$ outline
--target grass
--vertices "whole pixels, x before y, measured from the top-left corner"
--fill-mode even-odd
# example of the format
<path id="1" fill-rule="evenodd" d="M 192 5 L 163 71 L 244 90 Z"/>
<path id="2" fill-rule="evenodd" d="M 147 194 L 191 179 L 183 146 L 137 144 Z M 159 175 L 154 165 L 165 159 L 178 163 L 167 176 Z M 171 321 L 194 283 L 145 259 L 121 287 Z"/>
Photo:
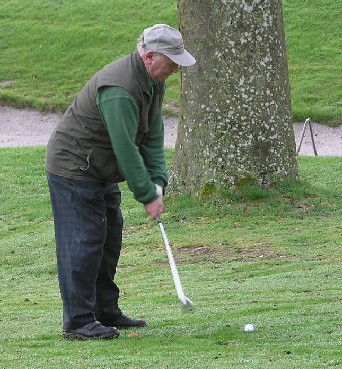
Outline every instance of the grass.
<path id="1" fill-rule="evenodd" d="M 339 175 L 342 169 L 342 159 L 329 157 L 299 157 L 301 181 L 283 184 L 270 191 L 261 191 L 252 187 L 239 192 L 228 191 L 220 196 L 205 199 L 171 198 L 166 200 L 166 212 L 162 219 L 173 248 L 186 294 L 196 303 L 195 312 L 188 314 L 181 312 L 173 286 L 171 274 L 157 225 L 148 220 L 141 205 L 134 201 L 126 186 L 122 184 L 125 223 L 124 247 L 119 269 L 118 282 L 122 289 L 121 306 L 129 314 L 147 319 L 149 326 L 138 331 L 123 331 L 119 340 L 102 342 L 68 342 L 61 338 L 61 304 L 57 283 L 53 228 L 44 168 L 45 148 L 0 149 L 1 182 L 0 207 L 0 368 L 132 368 L 136 369 L 161 368 L 218 368 L 309 368 L 337 368 L 342 366 L 340 353 L 342 334 L 340 321 L 342 309 L 341 289 L 342 275 L 340 244 L 341 240 L 342 186 Z M 254 323 L 256 331 L 248 335 L 243 331 L 245 323 Z M 173 153 L 169 149 L 168 156 L 170 162 Z"/>
<path id="2" fill-rule="evenodd" d="M 0 3 L 0 15 L 2 32 L 8 37 L 1 39 L 2 59 L 0 74 L 2 80 L 13 81 L 12 85 L 0 91 L 0 99 L 6 103 L 13 103 L 18 107 L 29 105 L 41 110 L 64 110 L 84 84 L 96 71 L 113 60 L 129 53 L 134 49 L 139 35 L 143 29 L 155 23 L 155 13 L 161 21 L 176 26 L 176 2 L 168 0 L 161 1 L 117 0 L 114 6 L 112 1 L 106 0 L 101 1 L 91 0 L 84 1 L 24 0 L 15 0 Z M 178 80 L 174 77 L 170 86 L 178 86 Z"/>
<path id="3" fill-rule="evenodd" d="M 341 367 L 342 331 L 340 321 L 342 310 L 341 287 L 341 239 L 342 185 L 340 179 L 342 163 L 340 158 L 304 157 L 299 158 L 301 181 L 282 184 L 270 191 L 252 187 L 204 199 L 168 198 L 163 221 L 172 245 L 186 293 L 197 304 L 194 312 L 186 315 L 180 311 L 161 238 L 155 223 L 147 219 L 142 207 L 134 201 L 126 186 L 122 185 L 125 223 L 123 252 L 119 267 L 118 282 L 122 289 L 121 306 L 128 314 L 148 319 L 148 328 L 124 331 L 118 340 L 105 342 L 66 342 L 61 337 L 61 304 L 57 283 L 53 225 L 45 176 L 44 161 L 45 147 L 0 149 L 0 280 L 0 368 L 123 368 L 138 369 L 161 368 L 189 369 L 218 368 L 301 368 L 316 369 Z M 103 65 L 133 49 L 139 32 L 148 25 L 161 21 L 177 26 L 176 1 L 117 0 L 114 4 L 107 0 L 68 1 L 36 0 L 11 0 L 0 4 L 0 30 L 6 37 L 1 38 L 2 61 L 0 65 L 0 83 L 0 101 L 20 107 L 29 106 L 42 110 L 64 110 L 87 79 Z M 314 120 L 331 125 L 341 124 L 341 92 L 335 81 L 341 80 L 340 22 L 341 10 L 333 0 L 317 1 L 284 0 L 294 120 L 302 120 L 309 116 Z M 174 76 L 168 84 L 167 102 L 172 105 L 179 103 L 178 78 Z M 249 335 L 242 330 L 245 323 L 253 323 L 257 329 Z M 173 153 L 169 149 L 169 163 Z"/>
<path id="4" fill-rule="evenodd" d="M 293 109 L 293 115 L 298 120 L 305 120 L 308 116 L 319 122 L 329 122 L 332 127 L 342 124 L 342 92 L 340 88 L 335 88 L 336 81 L 341 79 L 342 73 L 342 54 L 340 45 L 342 36 L 339 23 L 342 15 L 341 7 L 337 5 L 336 1 L 324 1 L 320 0 L 308 1 L 284 0 L 284 7 L 288 52 Z"/>
<path id="5" fill-rule="evenodd" d="M 157 22 L 178 26 L 176 0 L 116 0 L 114 6 L 112 0 L 82 0 L 67 1 L 45 0 L 12 0 L 0 2 L 0 31 L 5 37 L 0 38 L 1 59 L 0 68 L 0 102 L 7 104 L 13 104 L 18 107 L 31 106 L 40 110 L 65 110 L 74 97 L 87 80 L 100 68 L 111 61 L 132 51 L 135 47 L 137 37 L 144 28 Z M 321 123 L 336 126 L 342 123 L 342 104 L 341 89 L 336 88 L 336 81 L 341 80 L 342 76 L 340 19 L 342 8 L 336 5 L 336 0 L 284 0 L 284 7 L 294 119 L 302 121 L 308 117 Z M 169 106 L 179 105 L 179 77 L 174 76 L 169 79 L 166 100 Z M 172 109 L 168 108 L 164 112 L 170 114 Z"/>

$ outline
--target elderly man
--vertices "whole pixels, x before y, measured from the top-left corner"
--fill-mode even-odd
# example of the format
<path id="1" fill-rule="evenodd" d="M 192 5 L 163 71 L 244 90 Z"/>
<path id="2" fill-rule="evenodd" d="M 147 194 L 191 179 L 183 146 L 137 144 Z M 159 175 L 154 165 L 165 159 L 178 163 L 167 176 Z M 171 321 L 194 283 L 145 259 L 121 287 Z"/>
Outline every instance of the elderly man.
<path id="1" fill-rule="evenodd" d="M 146 326 L 145 320 L 129 318 L 118 306 L 119 290 L 114 280 L 121 249 L 123 223 L 120 207 L 121 195 L 117 182 L 126 181 L 136 200 L 142 203 L 150 217 L 154 219 L 163 212 L 163 191 L 168 182 L 164 151 L 164 128 L 162 118 L 162 103 L 164 92 L 164 81 L 181 66 L 192 66 L 196 61 L 184 48 L 182 36 L 179 31 L 165 24 L 157 24 L 145 30 L 141 36 L 135 52 L 106 66 L 92 77 L 80 92 L 53 131 L 47 146 L 46 165 L 55 229 L 59 286 L 63 302 L 63 334 L 65 338 L 86 339 L 115 338 L 119 336 L 119 328 Z"/>

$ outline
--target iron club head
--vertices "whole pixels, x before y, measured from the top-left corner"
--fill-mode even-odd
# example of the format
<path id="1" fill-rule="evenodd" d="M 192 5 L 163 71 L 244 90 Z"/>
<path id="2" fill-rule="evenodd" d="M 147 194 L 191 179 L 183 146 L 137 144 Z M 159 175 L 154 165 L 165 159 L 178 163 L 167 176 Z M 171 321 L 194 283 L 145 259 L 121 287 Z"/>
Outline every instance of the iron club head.
<path id="1" fill-rule="evenodd" d="M 187 311 L 192 311 L 194 309 L 194 305 L 192 301 L 188 298 L 185 296 L 184 295 L 184 299 L 180 300 L 181 302 L 182 308 Z"/>

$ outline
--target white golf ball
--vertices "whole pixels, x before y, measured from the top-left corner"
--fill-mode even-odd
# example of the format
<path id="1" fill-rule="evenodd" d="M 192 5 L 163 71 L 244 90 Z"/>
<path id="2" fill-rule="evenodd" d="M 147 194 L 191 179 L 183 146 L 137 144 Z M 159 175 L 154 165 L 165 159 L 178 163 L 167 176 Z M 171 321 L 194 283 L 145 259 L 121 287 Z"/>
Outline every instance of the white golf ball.
<path id="1" fill-rule="evenodd" d="M 244 331 L 249 333 L 254 331 L 254 327 L 253 324 L 246 324 L 244 328 Z"/>

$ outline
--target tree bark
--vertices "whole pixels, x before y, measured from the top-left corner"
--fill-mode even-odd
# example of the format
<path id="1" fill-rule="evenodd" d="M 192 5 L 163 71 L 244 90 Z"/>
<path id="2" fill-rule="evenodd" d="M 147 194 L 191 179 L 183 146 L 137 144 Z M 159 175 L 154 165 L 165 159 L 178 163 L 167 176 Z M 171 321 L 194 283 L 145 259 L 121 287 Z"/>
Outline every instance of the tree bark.
<path id="1" fill-rule="evenodd" d="M 213 191 L 221 187 L 230 188 L 256 182 L 266 187 L 282 179 L 297 178 L 298 174 L 294 134 L 292 123 L 287 58 L 281 0 L 178 0 L 178 7 L 180 18 L 180 28 L 183 35 L 186 47 L 197 59 L 196 66 L 181 69 L 181 105 L 178 132 L 170 178 L 170 193 L 198 195 L 208 190 Z"/>

